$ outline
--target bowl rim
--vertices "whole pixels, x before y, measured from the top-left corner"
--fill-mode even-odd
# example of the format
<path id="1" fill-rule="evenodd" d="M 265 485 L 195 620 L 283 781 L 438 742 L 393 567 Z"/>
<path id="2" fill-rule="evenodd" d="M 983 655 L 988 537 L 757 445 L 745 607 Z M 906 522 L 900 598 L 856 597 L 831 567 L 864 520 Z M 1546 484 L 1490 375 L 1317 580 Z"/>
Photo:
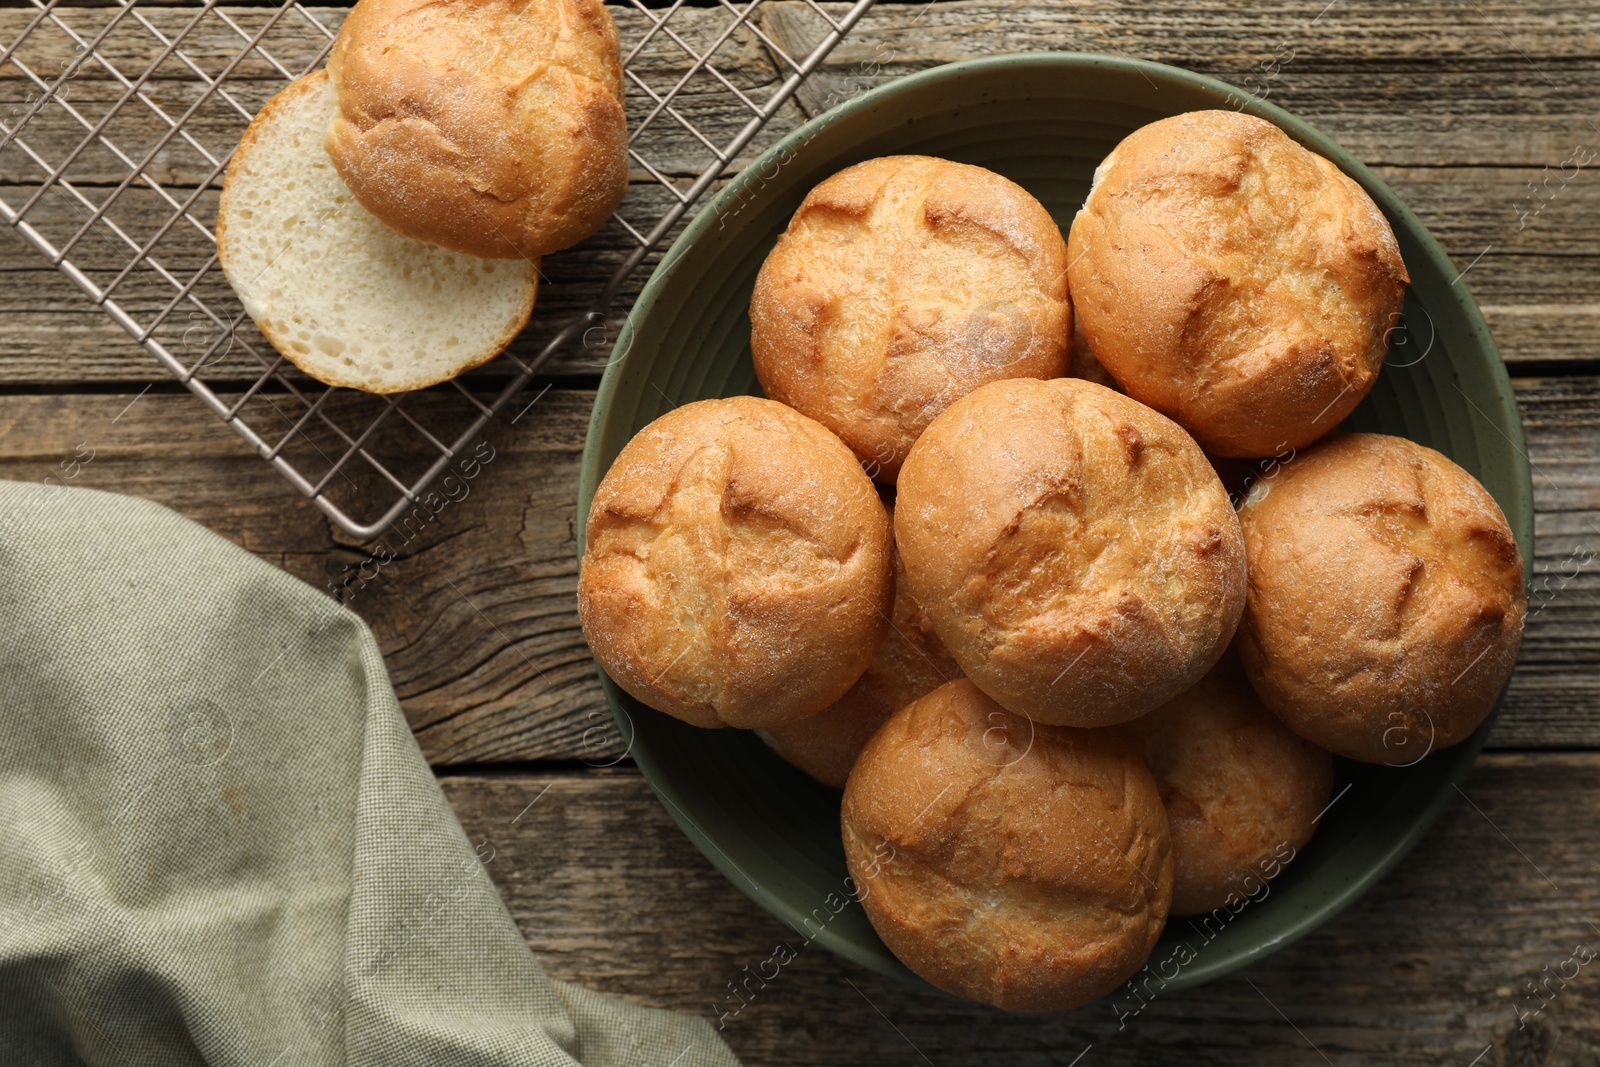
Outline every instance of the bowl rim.
<path id="1" fill-rule="evenodd" d="M 1442 276 L 1454 275 L 1455 301 L 1473 340 L 1490 358 L 1489 374 L 1499 408 L 1500 423 L 1479 412 L 1516 452 L 1514 498 L 1501 503 L 1523 556 L 1525 582 L 1533 556 L 1533 494 L 1525 434 L 1505 363 L 1476 302 L 1436 238 L 1400 197 L 1362 162 L 1312 124 L 1282 108 L 1219 79 L 1171 65 L 1126 57 L 1073 51 L 1039 51 L 986 56 L 944 64 L 897 78 L 832 107 L 784 136 L 751 161 L 702 207 L 661 259 L 627 315 L 594 397 L 580 467 L 576 519 L 576 553 L 582 558 L 588 509 L 603 473 L 597 443 L 626 366 L 640 322 L 648 316 L 688 250 L 715 224 L 728 204 L 742 197 L 767 167 L 842 119 L 892 98 L 942 83 L 1014 67 L 1044 71 L 1085 68 L 1136 74 L 1210 92 L 1223 101 L 1242 101 L 1242 111 L 1271 121 L 1296 141 L 1328 158 L 1363 187 L 1386 214 L 1401 223 Z M 1490 713 L 1469 739 L 1436 755 L 1450 761 L 1442 784 L 1415 813 L 1411 824 L 1367 870 L 1335 893 L 1284 922 L 1278 933 L 1234 957 L 1189 965 L 1165 987 L 1177 992 L 1219 978 L 1289 946 L 1340 914 L 1389 874 L 1429 831 L 1452 798 L 1470 772 L 1499 713 L 1504 688 Z M 659 784 L 664 775 L 652 754 L 634 751 L 634 725 L 620 701 L 620 691 L 597 663 L 608 705 L 631 757 L 678 827 L 725 877 L 770 914 L 799 931 L 801 915 L 793 907 L 744 873 Z M 867 968 L 882 972 L 879 962 L 823 937 L 827 949 Z M 903 967 L 901 977 L 929 990 L 936 989 Z"/>

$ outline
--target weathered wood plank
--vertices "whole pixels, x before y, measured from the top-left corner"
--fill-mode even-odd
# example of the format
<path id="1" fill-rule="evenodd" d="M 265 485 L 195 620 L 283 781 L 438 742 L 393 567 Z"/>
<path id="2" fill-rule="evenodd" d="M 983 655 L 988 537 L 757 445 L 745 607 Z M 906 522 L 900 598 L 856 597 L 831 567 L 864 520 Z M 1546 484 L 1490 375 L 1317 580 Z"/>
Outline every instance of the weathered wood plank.
<path id="1" fill-rule="evenodd" d="M 0 273 L 25 272 L 9 278 L 0 301 L 24 295 L 23 306 L 0 307 L 0 350 L 10 354 L 3 381 L 132 381 L 145 375 L 149 359 L 109 331 L 67 279 L 34 272 L 50 268 L 29 245 L 10 235 L 0 239 Z M 229 78 L 230 101 L 211 96 L 184 127 L 210 156 L 174 137 L 145 168 L 182 200 L 230 149 L 251 114 L 284 80 L 274 68 L 253 51 Z M 667 175 L 697 174 L 713 160 L 709 149 L 678 121 L 692 122 L 714 143 L 723 144 L 747 122 L 749 112 L 723 84 L 704 72 L 693 76 L 635 146 L 646 162 Z M 634 243 L 621 226 L 612 224 L 581 248 L 549 259 L 539 313 L 511 351 L 529 357 L 591 300 Z M 649 89 L 633 83 L 628 108 L 635 129 L 654 106 L 648 92 L 664 93 L 688 73 L 696 53 L 706 51 L 733 18 L 724 8 L 687 8 L 674 15 L 670 31 L 653 34 L 629 67 Z M 174 212 L 155 192 L 136 186 L 120 196 L 106 216 L 126 233 L 133 247 L 97 225 L 71 253 L 98 283 L 110 279 Z M 31 70 L 50 81 L 58 71 L 72 73 L 64 94 L 88 121 L 96 121 L 124 92 L 94 60 L 74 67 L 75 53 L 67 34 L 46 21 L 18 53 Z M 753 30 L 738 29 L 715 49 L 716 67 L 734 87 L 760 102 L 778 82 L 777 69 Z M 26 126 L 23 137 L 48 167 L 66 158 L 84 139 L 83 126 L 64 108 L 52 103 Z M 238 52 L 244 39 L 216 15 L 208 15 L 182 46 L 185 56 L 206 72 L 216 73 Z M 66 172 L 97 206 L 128 170 L 105 146 L 92 141 Z M 182 221 L 162 237 L 153 256 L 185 282 L 212 254 L 204 232 Z M 103 132 L 136 160 L 166 127 L 153 109 L 135 100 L 117 113 Z M 313 60 L 325 39 L 303 20 L 291 16 L 264 42 L 279 63 L 295 71 Z M 91 210 L 54 190 L 28 213 L 28 220 L 59 246 L 69 241 Z M 170 115 L 180 115 L 202 92 L 197 77 L 173 57 L 143 88 Z M 160 42 L 128 15 L 100 49 L 114 67 L 137 74 Z M 0 196 L 19 208 L 45 172 L 38 163 L 14 145 L 0 152 Z M 640 230 L 648 230 L 673 201 L 636 161 L 636 183 L 621 213 Z M 164 306 L 175 287 L 142 269 L 117 294 L 133 312 L 142 316 Z M 14 63 L 0 67 L 0 114 L 13 122 L 40 92 Z M 212 337 L 201 313 L 185 307 L 158 336 L 172 348 L 205 349 Z M 553 371 L 594 374 L 609 359 L 609 343 L 596 332 L 588 348 L 574 348 Z M 799 111 L 789 103 L 732 164 L 738 167 L 799 122 Z M 626 52 L 647 37 L 653 16 L 620 7 L 616 13 Z M 211 380 L 246 383 L 258 375 L 258 362 L 242 353 L 212 369 Z M 218 271 L 196 285 L 195 293 L 226 315 L 238 309 Z M 109 10 L 81 8 L 59 13 L 61 20 L 89 37 L 111 17 Z M 158 8 L 138 13 L 164 34 L 175 35 L 193 12 Z M 254 33 L 273 13 L 267 9 L 245 9 L 228 14 L 244 33 Z M 0 38 L 8 41 L 33 13 L 0 9 Z M 659 250 L 623 289 L 618 307 L 625 308 L 638 293 Z M 215 195 L 207 192 L 189 213 L 206 228 L 215 216 Z M 514 369 L 505 362 L 479 372 L 488 382 L 504 380 Z M 342 9 L 316 9 L 313 16 L 336 28 Z M 613 339 L 625 313 L 618 309 L 605 333 Z"/>
<path id="2" fill-rule="evenodd" d="M 87 299 L 83 291 L 8 227 L 0 238 L 0 386 L 143 381 L 160 372 L 159 364 Z M 201 269 L 207 271 L 192 287 L 193 295 L 224 320 L 238 319 L 238 343 L 208 357 L 204 381 L 245 386 L 261 374 L 261 364 L 245 347 L 270 355 L 271 349 L 249 321 L 219 268 L 211 263 L 215 248 L 207 232 L 216 215 L 217 193 L 206 192 L 193 204 L 188 216 L 165 232 L 151 257 L 171 278 L 144 263 L 117 285 L 112 296 L 143 324 L 154 320 Z M 530 323 L 508 350 L 515 358 L 533 358 L 566 323 L 586 311 L 612 273 L 636 246 L 636 240 L 613 220 L 579 246 L 544 258 L 538 303 Z M 624 316 L 685 219 L 625 282 L 606 328 L 587 335 L 589 343 L 572 345 L 548 369 L 555 374 L 598 374 L 606 365 Z M 72 250 L 71 258 L 98 287 L 110 286 L 137 254 L 130 244 L 97 225 Z M 162 324 L 153 336 L 175 354 L 197 359 L 211 350 L 221 331 L 198 307 L 185 301 Z M 151 190 L 132 188 L 121 194 L 107 215 L 141 248 L 173 215 L 173 209 Z M 88 211 L 58 193 L 42 200 L 29 217 L 48 236 L 61 242 L 88 218 Z M 673 197 L 654 182 L 633 184 L 622 209 L 632 219 L 653 220 L 664 215 Z M 516 370 L 506 359 L 469 373 L 468 379 L 488 386 L 508 379 Z M 0 199 L 13 192 L 0 186 Z"/>
<path id="3" fill-rule="evenodd" d="M 603 760 L 617 753 L 615 737 L 592 728 L 607 722 L 604 703 L 576 620 L 573 524 L 576 474 L 592 393 L 553 388 L 513 426 L 502 420 L 487 435 L 496 455 L 435 518 L 425 509 L 367 551 L 349 547 L 281 478 L 190 396 L 148 393 L 112 423 L 132 396 L 0 396 L 0 476 L 38 480 L 54 473 L 81 441 L 97 451 L 75 482 L 163 501 L 319 586 L 336 586 L 376 632 L 410 720 L 431 760 L 441 764 L 539 758 Z M 1537 514 L 1535 605 L 1506 707 L 1490 743 L 1502 747 L 1600 746 L 1600 484 L 1600 377 L 1574 377 L 1517 382 L 1534 467 Z M 287 428 L 298 402 L 279 395 L 280 415 L 264 403 L 253 411 Z M 445 417 L 449 395 L 431 395 L 413 409 L 422 420 Z M 402 440 L 392 446 L 401 455 L 416 444 Z M 392 563 L 362 562 L 392 554 Z"/>
<path id="4" fill-rule="evenodd" d="M 1589 799 L 1600 786 L 1600 754 L 1487 754 L 1425 841 L 1363 900 L 1306 939 L 1239 974 L 1187 993 L 1159 996 L 1120 1032 L 1117 1014 L 1104 1003 L 1068 1013 L 1012 1017 L 884 980 L 815 948 L 806 948 L 724 1026 L 723 1037 L 750 1064 L 1067 1064 L 1092 1043 L 1091 1064 L 1339 1064 L 1589 1064 L 1600 1041 L 1600 984 L 1586 966 L 1520 1031 L 1516 1013 L 1540 1006 L 1527 989 L 1557 970 L 1580 943 L 1600 951 L 1600 889 L 1591 845 L 1600 833 L 1600 812 Z M 487 868 L 535 952 L 553 975 L 645 1002 L 699 1014 L 713 1023 L 734 1007 L 727 986 L 761 967 L 779 942 L 799 945 L 797 937 L 722 878 L 680 833 L 635 771 L 445 777 L 442 785 L 472 838 L 493 845 Z"/>
<path id="5" fill-rule="evenodd" d="M 147 496 L 188 515 L 318 587 L 333 589 L 373 624 L 410 722 L 431 759 L 449 762 L 520 758 L 581 758 L 590 753 L 583 736 L 604 704 L 574 615 L 571 529 L 578 457 L 592 393 L 552 390 L 514 427 L 499 425 L 487 435 L 493 458 L 460 473 L 449 503 L 420 508 L 375 548 L 389 563 L 343 544 L 323 517 L 224 425 L 185 393 L 108 396 L 16 396 L 0 398 L 0 473 L 9 478 L 45 479 Z M 81 453 L 80 443 L 94 455 L 73 479 L 64 478 L 61 462 Z M 281 395 L 273 399 L 289 412 L 298 403 Z"/>
<path id="6" fill-rule="evenodd" d="M 728 1024 L 724 1034 L 747 1063 L 1222 1063 L 1582 1064 L 1600 1047 L 1600 988 L 1587 967 L 1520 1031 L 1515 1011 L 1538 1005 L 1528 990 L 1585 944 L 1600 948 L 1593 855 L 1600 754 L 1502 751 L 1600 746 L 1600 381 L 1600 377 L 1516 381 L 1529 441 L 1537 501 L 1535 609 L 1504 714 L 1472 779 L 1424 844 L 1365 900 L 1306 940 L 1243 974 L 1188 994 L 1160 997 L 1123 1030 L 1105 1005 L 1060 1016 L 1014 1018 L 899 987 L 810 948 Z M 572 518 L 577 461 L 592 393 L 552 388 L 517 423 L 493 426 L 482 461 L 459 472 L 448 502 L 419 512 L 381 545 L 386 563 L 349 544 L 225 426 L 162 378 L 158 366 L 14 235 L 0 237 L 0 391 L 132 384 L 126 395 L 0 395 L 0 477 L 59 479 L 80 442 L 95 451 L 69 483 L 135 493 L 165 502 L 311 582 L 338 591 L 372 624 L 423 750 L 437 765 L 544 759 L 607 762 L 619 754 L 573 612 Z M 1600 130 L 1600 22 L 1594 2 L 1524 7 L 1504 0 L 1388 6 L 1372 0 L 1251 5 L 963 0 L 935 5 L 881 3 L 803 93 L 810 109 L 881 77 L 978 54 L 1050 47 L 1125 52 L 1260 85 L 1379 168 L 1464 265 L 1490 244 L 1468 279 L 1511 362 L 1594 360 L 1597 192 L 1590 169 L 1552 187 L 1551 169 Z M 533 947 L 554 975 L 713 1020 L 732 983 L 791 935 L 719 876 L 676 829 L 633 769 L 472 771 L 443 781 L 469 833 L 495 845 L 489 870 Z M 605 235 L 547 263 L 541 313 L 575 308 L 621 253 L 620 235 Z M 240 67 L 237 89 L 252 109 L 282 79 L 255 56 Z M 764 9 L 762 28 L 787 44 L 807 38 L 797 3 Z M 237 47 L 226 26 L 205 24 L 193 47 L 212 71 Z M 246 409 L 261 426 L 288 427 L 299 402 L 277 394 Z M 196 154 L 179 148 L 154 160 L 169 180 L 197 180 Z M 734 67 L 769 85 L 772 58 L 746 38 Z M 195 125 L 225 149 L 243 122 L 217 111 Z M 14 68 L 0 67 L 0 121 L 27 96 Z M 563 374 L 593 373 L 610 351 L 601 344 L 549 368 Z M 688 98 L 719 131 L 738 118 L 695 86 Z M 454 419 L 449 399 L 428 395 L 410 408 L 429 426 Z M 103 75 L 86 70 L 68 91 L 88 107 L 110 88 Z M 402 425 L 386 428 L 385 455 L 421 456 Z M 189 100 L 167 66 L 152 83 L 162 100 Z M 0 5 L 0 48 L 31 8 Z M 171 260 L 196 270 L 210 250 L 193 240 Z M 272 51 L 309 62 L 315 32 Z M 241 26 L 258 27 L 270 7 L 228 7 Z M 142 43 L 110 38 L 119 63 L 136 64 Z M 246 374 L 235 353 L 212 371 L 222 383 Z M 160 27 L 189 16 L 182 6 L 146 9 Z M 0 185 L 30 169 L 0 151 Z M 64 19 L 104 20 L 107 11 L 62 5 Z M 517 350 L 531 353 L 546 326 L 538 319 Z M 798 108 L 772 124 L 774 138 L 800 120 Z M 1272 78 L 1260 65 L 1293 50 Z M 383 491 L 355 469 L 362 494 Z M 136 305 L 159 307 L 159 284 Z M 198 322 L 175 321 L 177 344 Z"/>
<path id="7" fill-rule="evenodd" d="M 1146 55 L 1221 74 L 1248 69 L 1261 43 L 1302 32 L 1315 38 L 1261 85 L 1367 156 L 1415 208 L 1463 266 L 1487 248 L 1470 279 L 1510 363 L 1600 359 L 1587 340 L 1595 326 L 1600 185 L 1588 171 L 1559 168 L 1576 142 L 1562 140 L 1574 115 L 1593 123 L 1597 25 L 1576 8 L 1540 13 L 1509 4 L 1478 5 L 1461 19 L 1438 3 L 1395 10 L 1375 3 L 1342 3 L 1315 21 L 1293 4 L 1197 11 L 1189 5 L 1158 5 L 1132 15 L 1115 5 L 961 1 L 933 6 L 886 4 L 874 10 L 801 94 L 813 110 L 896 73 L 975 53 L 1070 46 Z M 151 363 L 21 240 L 0 237 L 0 350 L 12 357 L 0 365 L 0 385 L 134 381 Z M 615 226 L 578 248 L 549 259 L 540 311 L 512 352 L 528 356 L 587 299 L 628 248 L 627 236 Z M 718 53 L 735 83 L 750 89 L 770 85 L 776 68 L 753 34 L 741 32 Z M 1477 155 L 1439 155 L 1441 113 L 1469 98 L 1482 109 L 1467 125 L 1473 154 L 1489 142 L 1502 147 L 1484 167 Z M 241 36 L 210 15 L 183 47 L 201 69 L 215 72 L 240 48 Z M 152 192 L 136 188 L 123 195 L 111 216 L 139 243 L 171 213 Z M 763 8 L 762 27 L 793 52 L 814 41 L 818 22 L 798 3 Z M 268 48 L 286 65 L 310 63 L 319 47 L 319 32 L 296 17 L 272 32 Z M 703 77 L 690 86 L 684 107 L 724 136 L 744 120 L 739 107 L 712 106 L 721 90 Z M 215 101 L 196 114 L 195 134 L 215 155 L 227 151 L 243 122 L 224 102 Z M 182 278 L 210 254 L 201 235 L 181 224 L 158 245 L 158 257 Z M 105 42 L 106 55 L 121 69 L 133 69 L 155 42 L 149 32 L 127 17 Z M 282 77 L 254 53 L 236 72 L 241 106 L 252 111 Z M 637 67 L 654 85 L 666 85 L 686 61 L 681 49 L 658 34 Z M 79 141 L 82 130 L 54 106 L 39 118 L 42 154 L 56 159 Z M 609 342 L 597 334 L 550 365 L 551 373 L 592 373 L 609 359 Z M 178 108 L 193 96 L 193 82 L 172 58 L 151 83 L 151 95 Z M 66 239 L 86 212 L 53 195 L 33 215 L 48 234 Z M 68 96 L 88 105 L 121 92 L 92 61 L 68 83 Z M 47 24 L 30 42 L 46 75 L 72 61 L 70 41 Z M 151 164 L 164 181 L 195 180 L 200 156 L 175 142 Z M 98 230 L 73 257 L 82 264 L 121 265 L 130 254 L 126 246 Z M 684 9 L 672 24 L 694 45 L 722 25 L 717 10 Z M 624 210 L 637 220 L 659 216 L 668 194 L 640 182 Z M 127 300 L 138 311 L 160 308 L 171 288 L 157 279 L 135 279 Z M 11 65 L 0 68 L 0 113 L 25 103 L 29 85 Z M 37 169 L 13 148 L 0 153 L 0 182 L 34 180 Z M 237 357 L 211 369 L 212 380 L 247 382 L 257 373 L 255 360 Z M 183 312 L 168 331 L 187 342 L 209 342 L 202 318 Z M 111 17 L 105 9 L 74 8 L 60 18 L 88 33 Z M 156 7 L 144 15 L 163 33 L 174 34 L 192 12 Z M 196 290 L 223 308 L 233 304 L 219 275 L 212 274 Z M 249 34 L 272 14 L 265 8 L 242 8 L 229 15 Z M 647 16 L 618 8 L 625 41 L 644 35 Z M 1544 132 L 1518 142 L 1497 128 L 1509 115 Z M 0 9 L 0 39 L 6 39 L 31 12 Z M 791 108 L 775 118 L 764 139 L 792 129 L 802 112 Z M 135 103 L 123 117 L 160 127 L 152 112 Z M 195 217 L 208 224 L 215 203 L 208 193 L 195 207 Z M 1394 135 L 1377 141 L 1362 132 L 1370 119 Z M 336 27 L 341 9 L 315 9 L 315 18 Z M 646 275 L 641 270 L 618 306 L 627 306 Z M 502 378 L 508 363 L 480 370 L 481 379 Z M 1517 166 L 1521 143 L 1544 145 Z M 0 196 L 19 200 L 20 187 L 0 189 Z M 1458 76 L 1472 83 L 1470 94 L 1449 80 Z M 1352 78 L 1360 90 L 1326 80 Z M 1320 118 L 1319 106 L 1346 125 Z M 605 333 L 614 338 L 620 312 Z"/>
<path id="8" fill-rule="evenodd" d="M 79 62 L 72 37 L 47 20 L 19 48 L 16 59 L 38 78 L 29 78 L 15 61 L 0 67 L 0 121 L 25 116 L 42 93 L 39 82 L 53 85 L 65 74 L 58 93 L 92 125 L 116 109 L 102 133 L 131 159 L 140 162 L 170 126 L 165 118 L 178 119 L 199 105 L 183 127 L 212 158 L 174 137 L 149 162 L 146 172 L 165 184 L 188 186 L 207 180 L 241 135 L 250 118 L 287 81 L 278 68 L 297 75 L 318 61 L 328 37 L 293 12 L 277 20 L 258 48 L 245 51 L 247 42 L 275 13 L 273 9 L 218 9 L 204 16 L 174 54 L 154 67 L 140 89 L 149 103 L 134 99 L 117 109 L 127 91 L 95 58 Z M 612 7 L 626 56 L 642 45 L 629 68 L 642 83 L 629 81 L 625 104 L 634 130 L 657 108 L 651 94 L 664 97 L 722 35 L 735 16 L 727 9 L 686 7 L 672 16 L 671 32 L 650 33 L 654 18 L 632 8 Z M 132 82 L 146 72 L 164 48 L 159 38 L 137 21 L 140 17 L 171 40 L 196 13 L 180 8 L 153 8 L 120 19 L 95 53 Z M 722 146 L 745 124 L 751 113 L 728 87 L 703 71 L 690 77 L 672 101 L 673 111 Z M 731 85 L 763 104 L 782 77 L 754 31 L 741 26 L 715 46 L 713 62 Z M 667 174 L 698 174 L 715 160 L 710 150 L 672 114 L 657 116 L 633 147 L 651 166 Z M 84 139 L 85 127 L 65 106 L 53 103 L 36 112 L 20 134 L 50 167 L 59 164 Z M 112 185 L 127 176 L 129 165 L 97 140 L 86 148 L 65 173 L 70 181 Z M 36 182 L 44 172 L 23 152 L 14 147 L 0 153 L 0 184 Z M 114 17 L 115 8 L 78 8 L 55 16 L 89 40 Z M 733 163 L 739 167 L 799 121 L 800 112 L 790 103 L 779 112 L 777 125 L 761 134 Z M 27 10 L 0 10 L 0 41 L 7 43 L 34 17 Z M 342 22 L 343 8 L 317 8 L 309 13 L 332 31 Z M 210 91 L 201 79 L 218 76 L 242 54 L 219 92 Z M 278 65 L 263 59 L 263 48 Z"/>
<path id="9" fill-rule="evenodd" d="M 1600 309 L 1594 298 L 1600 282 L 1600 180 L 1585 179 L 1563 187 L 1524 223 L 1518 214 L 1529 211 L 1527 185 L 1540 173 L 1521 168 L 1380 168 L 1464 268 L 1488 248 L 1467 278 L 1509 362 L 1600 362 L 1600 349 L 1591 343 Z M 147 375 L 154 362 L 84 298 L 83 293 L 15 233 L 0 234 L 0 322 L 0 386 L 129 381 Z M 531 358 L 571 316 L 580 313 L 633 246 L 633 238 L 612 222 L 603 231 L 573 249 L 545 258 L 540 299 L 530 326 L 511 347 L 512 355 Z M 213 251 L 207 235 L 186 220 L 167 231 L 153 257 L 182 284 L 205 265 Z M 154 192 L 135 188 L 120 195 L 109 216 L 140 246 L 173 214 Z M 136 255 L 127 243 L 96 226 L 71 255 L 97 284 L 106 284 Z M 624 313 L 618 309 L 605 331 L 563 353 L 550 367 L 551 374 L 595 373 L 606 364 Z M 177 290 L 173 284 L 143 266 L 116 293 L 123 306 L 144 319 L 162 309 Z M 201 313 L 185 306 L 156 335 L 173 350 L 203 351 L 213 338 Z M 58 194 L 43 200 L 30 216 L 48 235 L 71 233 L 89 213 Z M 671 194 L 653 184 L 636 183 L 623 210 L 636 219 L 656 218 L 667 209 Z M 196 295 L 222 314 L 238 314 L 238 306 L 219 270 L 213 269 L 193 288 Z M 248 383 L 259 373 L 259 364 L 241 351 L 207 370 L 210 381 Z M 617 309 L 629 307 L 662 253 L 658 249 L 634 275 L 621 293 Z M 191 208 L 192 219 L 208 227 L 215 216 L 215 193 L 206 193 Z M 500 380 L 512 371 L 503 361 L 474 372 L 477 380 Z M 241 325 L 245 337 L 267 351 L 247 321 Z M 0 197 L 14 197 L 15 190 L 0 186 Z"/>
<path id="10" fill-rule="evenodd" d="M 1258 4 L 1191 4 L 1177 0 L 1131 5 L 1101 0 L 1041 4 L 1026 0 L 960 0 L 930 4 L 881 5 L 846 39 L 801 93 L 801 103 L 813 111 L 906 72 L 980 56 L 1040 50 L 1069 50 L 1118 54 L 1180 66 L 1249 88 L 1313 122 L 1365 161 L 1401 166 L 1433 165 L 1552 166 L 1600 132 L 1600 23 L 1592 3 L 1522 5 L 1502 0 L 1464 5 L 1438 0 L 1396 6 L 1379 0 L 1339 0 L 1334 4 L 1280 0 Z M 779 13 L 772 28 L 800 48 L 816 31 L 785 22 Z"/>

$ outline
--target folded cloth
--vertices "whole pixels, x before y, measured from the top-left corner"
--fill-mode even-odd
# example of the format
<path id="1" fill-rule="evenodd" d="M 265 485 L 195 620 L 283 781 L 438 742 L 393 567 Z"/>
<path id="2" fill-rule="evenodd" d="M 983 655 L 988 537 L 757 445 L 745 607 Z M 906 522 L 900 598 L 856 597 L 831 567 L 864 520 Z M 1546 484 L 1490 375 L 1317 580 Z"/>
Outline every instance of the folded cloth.
<path id="1" fill-rule="evenodd" d="M 465 837 L 404 722 L 374 639 L 360 619 L 313 589 L 195 524 L 154 503 L 98 492 L 0 481 L 0 992 L 0 1063 L 38 1065 L 347 1065 L 670 1067 L 737 1064 L 706 1021 L 638 1006 L 549 979 L 529 951 L 483 867 L 489 850 Z"/>

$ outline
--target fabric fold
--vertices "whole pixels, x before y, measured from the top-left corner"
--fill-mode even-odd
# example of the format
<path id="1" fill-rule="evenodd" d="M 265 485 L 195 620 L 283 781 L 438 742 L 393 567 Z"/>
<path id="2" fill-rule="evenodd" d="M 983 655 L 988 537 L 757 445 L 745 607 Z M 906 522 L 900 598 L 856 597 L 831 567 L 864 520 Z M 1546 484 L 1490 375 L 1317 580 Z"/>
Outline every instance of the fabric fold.
<path id="1" fill-rule="evenodd" d="M 51 1065 L 328 1065 L 504 1067 L 515 1065 L 731 1065 L 737 1062 L 704 1020 L 639 1006 L 549 979 L 528 949 L 485 870 L 494 843 L 468 841 L 405 724 L 374 638 L 359 618 L 303 583 L 175 513 L 147 501 L 97 492 L 0 481 L 0 830 L 0 1062 Z"/>

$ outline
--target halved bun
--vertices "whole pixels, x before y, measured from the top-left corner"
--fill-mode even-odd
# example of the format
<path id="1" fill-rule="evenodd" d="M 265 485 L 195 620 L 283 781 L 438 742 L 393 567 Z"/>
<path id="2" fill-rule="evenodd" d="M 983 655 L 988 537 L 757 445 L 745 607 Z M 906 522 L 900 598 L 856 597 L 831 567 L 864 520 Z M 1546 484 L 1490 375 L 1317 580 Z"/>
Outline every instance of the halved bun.
<path id="1" fill-rule="evenodd" d="M 327 64 L 340 106 L 327 131 L 327 147 L 334 164 L 359 200 L 385 222 L 402 233 L 464 253 L 494 258 L 535 258 L 568 247 L 598 230 L 623 199 L 628 183 L 628 141 L 623 103 L 624 81 L 617 30 L 602 0 L 360 0 L 345 19 Z"/>
<path id="2" fill-rule="evenodd" d="M 218 256 L 224 272 L 251 317 L 274 347 L 308 374 L 328 384 L 383 394 L 420 388 L 449 379 L 498 355 L 525 325 L 533 307 L 538 277 L 536 262 L 483 260 L 402 236 L 386 227 L 357 202 L 334 170 L 322 142 L 336 103 L 326 73 L 319 71 L 293 82 L 264 106 L 249 127 L 229 164 L 217 221 Z"/>

